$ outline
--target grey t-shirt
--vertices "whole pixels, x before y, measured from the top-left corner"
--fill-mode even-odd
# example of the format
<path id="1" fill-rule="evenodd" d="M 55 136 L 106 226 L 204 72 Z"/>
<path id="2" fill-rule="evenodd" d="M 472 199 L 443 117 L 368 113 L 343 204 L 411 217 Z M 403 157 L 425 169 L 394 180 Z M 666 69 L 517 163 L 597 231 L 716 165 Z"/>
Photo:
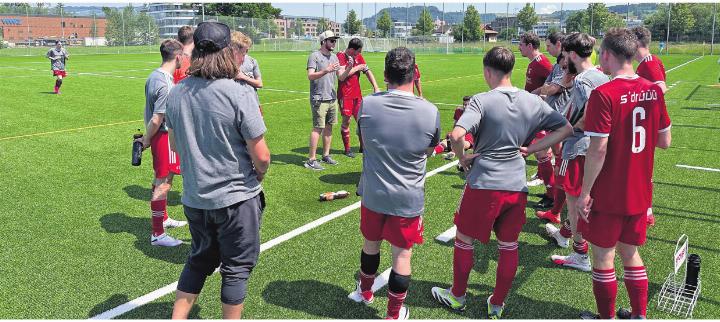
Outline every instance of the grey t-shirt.
<path id="1" fill-rule="evenodd" d="M 245 55 L 242 65 L 240 66 L 241 72 L 251 79 L 257 79 L 261 78 L 261 74 L 257 60 L 252 57 L 248 55 Z M 256 99 L 259 103 L 259 97 L 257 94 L 257 88 L 250 86 L 254 89 Z M 246 85 L 246 82 L 242 81 L 240 82 Z"/>
<path id="2" fill-rule="evenodd" d="M 471 169 L 467 177 L 467 184 L 473 189 L 482 189 L 521 192 L 527 192 L 525 162 L 519 151 L 520 147 L 534 138 L 536 133 L 543 130 L 553 131 L 567 124 L 567 120 L 559 113 L 551 108 L 538 96 L 514 87 L 500 87 L 487 92 L 475 95 L 471 100 L 456 125 L 467 130 L 474 138 L 474 153 L 480 154 L 474 161 Z"/>
<path id="3" fill-rule="evenodd" d="M 145 104 L 144 119 L 146 126 L 154 114 L 162 114 L 166 113 L 167 98 L 170 91 L 174 84 L 172 75 L 159 68 L 151 72 L 151 73 L 146 81 L 145 88 L 146 106 Z M 159 131 L 167 132 L 166 122 L 164 120 L 160 127 Z"/>
<path id="4" fill-rule="evenodd" d="M 167 103 L 166 119 L 168 127 L 173 130 L 177 151 L 180 155 L 183 175 L 183 188 L 182 203 L 190 207 L 204 209 L 220 209 L 254 197 L 262 190 L 247 147 L 247 140 L 258 138 L 267 131 L 260 113 L 253 89 L 248 85 L 244 85 L 229 79 L 210 80 L 193 76 L 189 76 L 171 90 Z"/>
<path id="5" fill-rule="evenodd" d="M 581 118 L 584 114 L 586 104 L 592 91 L 599 86 L 609 81 L 609 77 L 602 72 L 595 68 L 593 68 L 580 73 L 574 78 L 573 85 L 570 96 L 570 105 L 566 114 L 567 119 L 573 127 Z M 584 131 L 575 129 L 572 135 L 564 140 L 563 145 L 562 158 L 569 161 L 579 155 L 584 156 L 586 153 L 590 143 L 589 137 L 584 134 Z"/>
<path id="6" fill-rule="evenodd" d="M 569 99 L 569 91 L 562 90 L 557 94 L 553 95 L 546 98 L 546 102 L 555 110 L 563 113 L 564 107 Z M 560 65 L 556 63 L 553 67 L 551 73 L 547 78 L 545 82 L 547 84 L 554 84 L 558 85 L 562 87 L 562 80 L 565 74 Z"/>
<path id="7" fill-rule="evenodd" d="M 424 214 L 424 187 L 426 172 L 427 149 L 438 144 L 440 137 L 440 115 L 436 106 L 429 102 L 410 93 L 399 91 L 390 91 L 369 95 L 363 99 L 358 120 L 358 126 L 364 143 L 363 166 L 358 192 L 362 197 L 363 206 L 373 211 L 384 214 L 405 217 L 414 217 Z"/>
<path id="8" fill-rule="evenodd" d="M 320 78 L 310 82 L 310 97 L 311 101 L 331 101 L 337 98 L 336 90 L 335 85 L 336 87 L 337 76 L 335 72 L 333 72 L 325 75 Z M 331 52 L 328 57 L 318 50 L 310 54 L 307 65 L 307 69 L 313 68 L 316 71 L 320 71 L 324 69 L 329 65 L 333 63 L 339 63 L 337 56 Z"/>
<path id="9" fill-rule="evenodd" d="M 63 47 L 59 52 L 56 48 L 52 48 L 47 52 L 46 57 L 51 58 L 59 58 L 54 60 L 52 59 L 50 60 L 51 64 L 51 70 L 65 70 L 66 66 L 64 65 L 66 60 L 69 56 L 66 50 Z"/>

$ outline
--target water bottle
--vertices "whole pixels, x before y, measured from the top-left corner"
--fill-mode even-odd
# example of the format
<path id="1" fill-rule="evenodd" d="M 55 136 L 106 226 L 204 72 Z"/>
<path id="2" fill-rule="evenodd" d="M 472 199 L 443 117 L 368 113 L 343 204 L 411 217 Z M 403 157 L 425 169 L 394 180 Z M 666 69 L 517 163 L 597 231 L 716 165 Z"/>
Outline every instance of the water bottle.
<path id="1" fill-rule="evenodd" d="M 143 135 L 139 128 L 137 131 L 138 132 L 133 135 L 132 158 L 131 164 L 134 166 L 140 166 L 141 164 L 142 155 L 143 147 L 143 143 L 135 140 L 143 137 Z"/>
<path id="2" fill-rule="evenodd" d="M 699 255 L 695 254 L 690 254 L 687 261 L 687 272 L 685 284 L 685 292 L 691 293 L 695 291 L 697 287 L 699 278 L 700 270 L 701 259 Z"/>
<path id="3" fill-rule="evenodd" d="M 345 198 L 349 196 L 349 192 L 342 190 L 341 191 L 333 192 L 328 192 L 320 194 L 320 196 L 319 200 L 322 201 L 329 201 L 337 199 L 341 199 Z"/>

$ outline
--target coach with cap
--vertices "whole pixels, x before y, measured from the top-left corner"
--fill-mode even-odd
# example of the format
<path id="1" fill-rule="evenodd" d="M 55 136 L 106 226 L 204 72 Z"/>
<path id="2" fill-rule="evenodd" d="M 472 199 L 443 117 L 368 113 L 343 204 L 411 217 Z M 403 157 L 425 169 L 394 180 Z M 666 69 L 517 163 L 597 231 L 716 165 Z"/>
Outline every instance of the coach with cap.
<path id="1" fill-rule="evenodd" d="M 337 123 L 338 106 L 335 85 L 340 72 L 339 60 L 332 52 L 336 45 L 337 37 L 332 31 L 328 30 L 319 35 L 320 49 L 310 54 L 307 65 L 308 78 L 310 82 L 310 100 L 313 122 L 313 129 L 310 135 L 309 144 L 309 160 L 303 165 L 307 168 L 314 170 L 325 170 L 316 157 L 316 151 L 321 134 L 323 139 L 323 154 L 321 160 L 324 164 L 337 165 L 336 161 L 331 158 L 330 149 L 332 138 L 332 126 Z"/>
<path id="2" fill-rule="evenodd" d="M 266 128 L 252 89 L 235 82 L 244 53 L 230 45 L 231 35 L 228 25 L 214 22 L 205 22 L 198 25 L 193 37 L 195 45 L 187 78 L 172 89 L 168 98 L 166 117 L 171 147 L 180 154 L 183 167 L 183 190 L 182 201 L 192 237 L 191 252 L 179 279 L 172 317 L 176 319 L 186 319 L 206 280 L 218 266 L 222 279 L 221 295 L 223 318 L 241 318 L 249 276 L 256 263 L 260 249 L 259 234 L 262 213 L 265 206 L 261 183 L 269 167 L 270 153 L 264 139 Z"/>

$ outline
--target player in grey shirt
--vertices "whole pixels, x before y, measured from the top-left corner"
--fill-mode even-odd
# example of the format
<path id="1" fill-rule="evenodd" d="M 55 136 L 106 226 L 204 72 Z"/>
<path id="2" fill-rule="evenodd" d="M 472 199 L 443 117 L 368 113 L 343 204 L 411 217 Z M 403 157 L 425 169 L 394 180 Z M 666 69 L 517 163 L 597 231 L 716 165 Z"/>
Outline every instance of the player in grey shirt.
<path id="1" fill-rule="evenodd" d="M 437 107 L 422 98 L 413 95 L 414 54 L 404 46 L 389 51 L 385 59 L 385 76 L 390 90 L 365 97 L 361 106 L 358 119 L 359 129 L 364 145 L 363 168 L 358 192 L 362 195 L 361 220 L 360 228 L 365 239 L 361 255 L 360 278 L 357 289 L 348 296 L 355 301 L 369 303 L 373 298 L 371 287 L 375 278 L 380 260 L 380 247 L 383 240 L 387 240 L 392 246 L 393 265 L 388 282 L 388 294 L 387 319 L 407 319 L 410 311 L 403 305 L 410 281 L 411 266 L 410 262 L 413 245 L 422 243 L 422 215 L 424 211 L 424 189 L 427 156 L 431 155 L 440 138 L 440 117 Z"/>
<path id="2" fill-rule="evenodd" d="M 62 84 L 64 76 L 66 78 L 66 60 L 69 59 L 69 55 L 62 45 L 61 41 L 56 41 L 56 46 L 47 52 L 46 56 L 51 62 L 51 69 L 56 79 L 54 90 L 54 94 L 60 94 L 59 90 Z"/>
<path id="3" fill-rule="evenodd" d="M 337 123 L 338 102 L 335 86 L 340 70 L 338 58 L 332 51 L 336 45 L 337 37 L 332 31 L 328 30 L 319 35 L 320 50 L 311 53 L 308 58 L 307 67 L 308 78 L 310 82 L 310 102 L 313 121 L 313 129 L 310 135 L 309 144 L 309 159 L 304 165 L 307 169 L 320 170 L 324 169 L 316 159 L 316 150 L 321 134 L 323 141 L 323 153 L 321 161 L 327 164 L 334 165 L 338 163 L 330 157 L 330 150 L 332 138 L 332 126 Z"/>
<path id="4" fill-rule="evenodd" d="M 469 275 L 475 263 L 473 259 L 473 241 L 478 240 L 486 245 L 489 241 L 490 234 L 494 231 L 497 238 L 499 255 L 495 289 L 488 299 L 488 317 L 492 319 L 501 318 L 505 299 L 509 292 L 518 266 L 518 238 L 525 220 L 525 208 L 527 200 L 526 171 L 523 155 L 546 150 L 570 134 L 572 129 L 563 116 L 549 107 L 540 97 L 514 87 L 510 80 L 515 61 L 513 51 L 502 47 L 494 47 L 485 55 L 483 62 L 485 79 L 491 90 L 474 96 L 450 134 L 453 150 L 460 158 L 460 162 L 468 174 L 466 186 L 454 219 L 457 228 L 453 261 L 453 284 L 451 289 L 432 287 L 432 296 L 441 303 L 455 310 L 465 310 L 465 297 Z M 469 132 L 473 134 L 475 144 L 473 153 L 464 154 L 464 135 Z M 539 131 L 552 131 L 543 138 L 525 148 L 524 144 L 531 141 Z"/>
<path id="5" fill-rule="evenodd" d="M 199 24 L 193 35 L 195 47 L 192 54 L 192 63 L 188 71 L 189 76 L 172 89 L 168 98 L 167 120 L 171 141 L 181 156 L 184 173 L 182 202 L 188 219 L 192 238 L 191 251 L 177 285 L 176 299 L 172 315 L 173 319 L 186 319 L 206 280 L 218 267 L 222 280 L 221 295 L 223 318 L 239 319 L 243 311 L 248 279 L 257 261 L 260 249 L 259 234 L 261 217 L 265 205 L 261 183 L 270 164 L 270 153 L 264 139 L 265 128 L 252 87 L 234 81 L 247 48 L 230 41 L 230 27 L 213 21 Z"/>
<path id="6" fill-rule="evenodd" d="M 556 264 L 584 271 L 591 271 L 590 260 L 587 253 L 588 249 L 588 244 L 577 230 L 578 213 L 576 205 L 577 197 L 580 195 L 584 168 L 584 157 L 590 142 L 589 137 L 585 136 L 584 129 L 584 111 L 591 92 L 597 87 L 609 81 L 609 77 L 596 69 L 591 60 L 595 39 L 584 33 L 572 33 L 565 37 L 563 45 L 563 55 L 568 61 L 568 73 L 576 74 L 571 91 L 570 103 L 565 115 L 570 123 L 574 128 L 573 135 L 567 138 L 563 143 L 562 161 L 559 171 L 559 176 L 564 177 L 563 188 L 566 194 L 568 221 L 561 230 L 549 223 L 546 226 L 546 231 L 557 241 L 559 245 L 567 247 L 570 243 L 570 235 L 572 235 L 572 251 L 568 256 L 552 255 L 551 260 Z"/>

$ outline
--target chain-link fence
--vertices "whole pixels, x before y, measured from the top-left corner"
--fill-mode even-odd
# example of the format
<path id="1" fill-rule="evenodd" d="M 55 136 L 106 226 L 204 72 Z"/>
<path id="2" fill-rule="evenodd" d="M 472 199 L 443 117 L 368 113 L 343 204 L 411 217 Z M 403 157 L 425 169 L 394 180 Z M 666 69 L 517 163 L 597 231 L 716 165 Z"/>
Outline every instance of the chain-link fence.
<path id="1" fill-rule="evenodd" d="M 384 52 L 399 46 L 406 46 L 418 53 L 481 53 L 494 46 L 501 45 L 517 47 L 517 36 L 524 31 L 516 8 L 511 12 L 509 2 L 505 13 L 492 14 L 494 20 L 489 20 L 487 8 L 477 3 L 472 10 L 490 23 L 475 21 L 482 34 L 472 36 L 467 20 L 470 6 L 463 4 L 461 14 L 442 11 L 443 4 L 407 5 L 403 7 L 389 7 L 393 14 L 390 29 L 380 30 L 377 13 L 370 18 L 359 20 L 358 30 L 348 30 L 341 17 L 330 18 L 324 13 L 319 17 L 283 16 L 273 19 L 246 18 L 206 15 L 203 8 L 189 4 L 175 4 L 163 3 L 120 7 L 103 8 L 102 12 L 88 13 L 66 13 L 61 5 L 54 7 L 44 7 L 40 4 L 32 5 L 0 4 L 0 56 L 29 55 L 43 55 L 57 41 L 62 41 L 74 54 L 135 53 L 157 52 L 157 47 L 162 39 L 173 38 L 182 25 L 195 26 L 203 21 L 218 21 L 246 34 L 254 41 L 253 51 L 309 51 L 318 49 L 317 34 L 329 28 L 342 36 L 336 48 L 344 49 L 351 38 L 358 37 L 363 40 L 365 52 Z M 542 37 L 555 30 L 589 32 L 601 38 L 603 31 L 612 26 L 625 26 L 646 25 L 653 33 L 653 52 L 672 54 L 707 54 L 719 52 L 715 42 L 716 30 L 720 28 L 716 20 L 718 4 L 684 4 L 658 5 L 654 14 L 642 16 L 637 12 L 632 12 L 629 3 L 627 12 L 608 16 L 602 4 L 590 4 L 587 9 L 564 12 L 560 3 L 560 14 L 544 15 L 531 29 Z M 418 17 L 424 9 L 435 14 L 432 23 L 423 31 Z M 687 25 L 691 19 L 692 27 Z"/>

